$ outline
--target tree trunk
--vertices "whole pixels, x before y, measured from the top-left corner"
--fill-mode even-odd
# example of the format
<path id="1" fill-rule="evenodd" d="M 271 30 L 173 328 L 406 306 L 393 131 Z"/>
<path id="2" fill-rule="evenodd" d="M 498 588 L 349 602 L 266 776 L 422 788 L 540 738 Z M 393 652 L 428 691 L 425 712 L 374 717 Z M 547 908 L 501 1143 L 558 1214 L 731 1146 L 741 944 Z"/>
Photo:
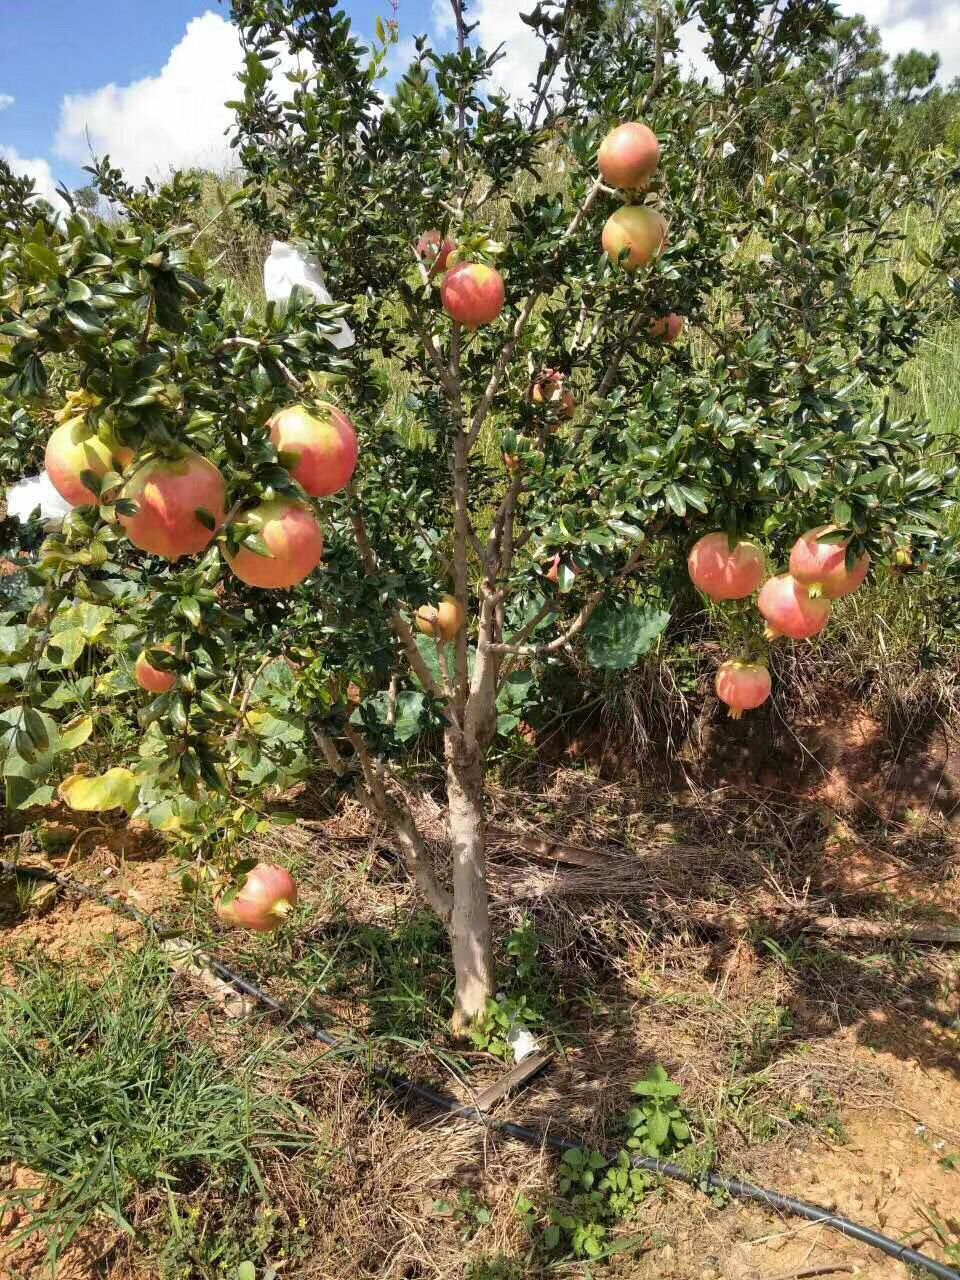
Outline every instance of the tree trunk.
<path id="1" fill-rule="evenodd" d="M 449 926 L 456 981 L 456 999 L 453 1028 L 459 1031 L 481 1016 L 493 991 L 492 949 L 486 877 L 482 754 L 475 738 L 448 732 L 446 743 L 448 811 L 453 864 L 453 910 Z"/>

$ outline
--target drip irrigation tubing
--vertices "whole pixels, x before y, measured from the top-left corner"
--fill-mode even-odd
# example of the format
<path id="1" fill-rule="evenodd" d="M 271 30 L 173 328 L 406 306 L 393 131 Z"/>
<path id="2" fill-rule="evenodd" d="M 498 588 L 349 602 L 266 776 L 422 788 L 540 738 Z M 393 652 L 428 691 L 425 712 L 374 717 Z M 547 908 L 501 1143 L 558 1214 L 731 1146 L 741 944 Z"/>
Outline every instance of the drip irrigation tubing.
<path id="1" fill-rule="evenodd" d="M 706 1192 L 719 1191 L 738 1199 L 748 1201 L 834 1229 L 844 1236 L 874 1248 L 906 1266 L 917 1267 L 942 1280 L 960 1280 L 960 1272 L 882 1234 L 831 1211 L 784 1194 L 710 1172 L 693 1173 L 671 1162 L 635 1155 L 630 1160 L 635 1168 L 684 1182 Z M 507 1121 L 497 1121 L 475 1106 L 465 1104 L 390 1070 L 373 1069 L 371 1078 L 393 1091 L 424 1102 L 433 1109 L 482 1126 L 526 1145 L 563 1152 L 580 1148 L 581 1144 L 571 1139 Z M 218 978 L 327 1047 L 337 1049 L 346 1047 L 344 1043 L 205 952 L 201 962 Z M 106 904 L 117 913 L 132 919 L 156 936 L 165 932 L 154 917 L 135 908 L 117 897 L 46 869 L 0 859 L 0 872 L 53 883 L 84 898 Z"/>

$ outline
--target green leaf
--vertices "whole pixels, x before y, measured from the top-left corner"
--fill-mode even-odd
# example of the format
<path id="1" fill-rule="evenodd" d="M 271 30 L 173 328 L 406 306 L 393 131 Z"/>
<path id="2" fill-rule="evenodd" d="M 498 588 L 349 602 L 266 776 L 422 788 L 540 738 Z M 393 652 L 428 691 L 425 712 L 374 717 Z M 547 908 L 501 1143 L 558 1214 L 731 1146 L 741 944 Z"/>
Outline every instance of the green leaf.
<path id="1" fill-rule="evenodd" d="M 30 242 L 25 247 L 24 252 L 26 257 L 48 275 L 55 276 L 60 273 L 60 264 L 56 253 L 46 246 L 35 242 Z"/>
<path id="2" fill-rule="evenodd" d="M 67 320 L 77 332 L 86 337 L 103 335 L 106 331 L 99 314 L 89 303 L 77 303 L 65 307 L 65 315 Z"/>
<path id="3" fill-rule="evenodd" d="M 595 668 L 617 670 L 634 666 L 640 658 L 654 647 L 670 621 L 669 612 L 649 606 L 623 602 L 609 601 L 597 609 L 587 626 L 584 635 L 587 661 Z"/>
<path id="4" fill-rule="evenodd" d="M 667 1141 L 670 1130 L 670 1122 L 667 1114 L 658 1108 L 653 1113 L 648 1119 L 647 1129 L 649 1138 L 657 1148 L 662 1148 Z"/>

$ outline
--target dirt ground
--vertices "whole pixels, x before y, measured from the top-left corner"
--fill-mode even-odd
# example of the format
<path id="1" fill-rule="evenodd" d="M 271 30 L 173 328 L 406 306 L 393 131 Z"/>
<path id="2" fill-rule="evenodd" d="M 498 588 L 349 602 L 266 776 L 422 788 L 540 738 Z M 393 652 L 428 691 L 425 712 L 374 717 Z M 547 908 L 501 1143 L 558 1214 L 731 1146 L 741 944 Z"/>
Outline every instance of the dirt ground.
<path id="1" fill-rule="evenodd" d="M 683 1087 L 683 1101 L 715 1150 L 717 1169 L 840 1212 L 943 1260 L 941 1232 L 960 1245 L 960 945 L 926 938 L 925 929 L 960 929 L 960 835 L 951 743 L 930 737 L 891 755 L 880 725 L 863 714 L 844 727 L 811 726 L 800 744 L 758 753 L 734 733 L 684 790 L 604 778 L 602 765 L 558 763 L 537 779 L 537 806 L 552 817 L 548 828 L 530 817 L 530 788 L 503 784 L 493 790 L 491 892 L 502 924 L 527 914 L 550 943 L 550 960 L 574 988 L 587 982 L 595 998 L 577 1003 L 573 1027 L 549 1069 L 524 1092 L 498 1105 L 497 1117 L 574 1134 L 596 1144 L 628 1101 L 629 1085 L 659 1060 Z M 311 1099 L 348 1153 L 328 1175 L 327 1198 L 315 1205 L 314 1255 L 292 1276 L 394 1278 L 523 1275 L 527 1243 L 514 1208 L 517 1196 L 550 1190 L 556 1161 L 469 1126 L 382 1099 L 373 1107 L 357 1069 L 337 1062 L 310 1075 Z M 617 1234 L 641 1239 L 607 1264 L 610 1276 L 680 1280 L 795 1280 L 816 1275 L 906 1276 L 904 1266 L 824 1228 L 742 1203 L 715 1204 L 699 1190 L 677 1183 L 658 1190 Z M 315 816 L 280 838 L 322 926 L 329 883 L 336 882 L 358 919 L 393 921 L 413 903 L 385 836 L 346 801 L 334 816 Z M 14 980 L 9 958 L 31 953 L 70 963 L 92 954 L 109 934 L 134 947 L 142 931 L 108 909 L 61 893 L 1 929 L 7 982 Z M 176 865 L 166 852 L 112 835 L 84 842 L 70 872 L 161 915 L 179 899 Z M 57 1274 L 67 1280 L 154 1274 L 128 1245 L 92 1234 L 69 1252 Z M 470 1186 L 491 1210 L 491 1221 L 467 1241 L 433 1206 Z M 34 1245 L 3 1252 L 18 1218 L 10 1209 L 0 1220 L 0 1277 L 40 1280 L 42 1251 Z M 439 812 L 426 801 L 419 818 L 429 838 L 443 845 Z M 0 1166 L 0 1190 L 29 1182 L 33 1173 Z M 468 1271 L 483 1259 L 515 1263 L 519 1271 Z M 491 1060 L 476 1078 L 494 1080 L 503 1068 Z"/>

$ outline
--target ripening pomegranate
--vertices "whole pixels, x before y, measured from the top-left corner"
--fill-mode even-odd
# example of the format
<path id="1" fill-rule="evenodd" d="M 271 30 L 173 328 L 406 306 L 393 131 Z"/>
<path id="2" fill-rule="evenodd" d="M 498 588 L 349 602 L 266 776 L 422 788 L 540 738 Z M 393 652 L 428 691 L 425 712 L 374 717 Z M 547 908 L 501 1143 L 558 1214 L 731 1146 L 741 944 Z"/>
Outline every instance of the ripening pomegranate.
<path id="1" fill-rule="evenodd" d="M 554 584 L 558 584 L 560 569 L 563 559 L 559 552 L 557 553 L 548 564 L 545 572 L 545 576 L 547 580 Z M 574 578 L 579 574 L 579 568 L 575 562 L 571 561 L 566 564 Z"/>
<path id="2" fill-rule="evenodd" d="M 727 533 L 717 532 L 704 536 L 695 543 L 689 554 L 687 563 L 689 575 L 695 586 L 705 594 L 716 601 L 740 599 L 751 595 L 761 583 L 765 567 L 764 553 L 756 543 L 746 540 L 737 541 L 731 546 Z"/>
<path id="3" fill-rule="evenodd" d="M 495 268 L 479 263 L 463 262 L 451 267 L 445 275 L 441 289 L 442 306 L 453 319 L 470 330 L 495 320 L 502 310 L 505 298 L 504 282 L 500 274 Z"/>
<path id="4" fill-rule="evenodd" d="M 445 595 L 438 606 L 426 605 L 420 607 L 415 616 L 415 622 L 418 630 L 435 639 L 439 638 L 447 642 L 453 641 L 461 630 L 464 622 L 464 613 L 454 596 Z"/>
<path id="5" fill-rule="evenodd" d="M 430 275 L 441 274 L 447 269 L 449 256 L 456 248 L 455 242 L 448 238 L 443 237 L 441 232 L 437 229 L 431 229 L 421 235 L 416 244 L 416 253 L 427 268 Z"/>
<path id="6" fill-rule="evenodd" d="M 289 588 L 305 580 L 320 562 L 323 552 L 323 539 L 320 527 L 311 509 L 303 504 L 284 497 L 263 502 L 242 515 L 243 523 L 259 536 L 267 550 L 266 556 L 241 545 L 234 554 L 224 552 L 230 568 L 241 581 L 258 588 L 277 589 Z"/>
<path id="7" fill-rule="evenodd" d="M 768 579 L 762 587 L 756 604 L 767 623 L 765 633 L 768 638 L 783 636 L 798 640 L 809 638 L 821 631 L 828 622 L 831 610 L 831 601 L 825 597 L 811 597 L 805 587 L 800 584 L 789 574 L 782 574 Z"/>
<path id="8" fill-rule="evenodd" d="M 836 532 L 837 526 L 825 525 L 806 532 L 795 544 L 791 552 L 789 567 L 791 575 L 807 588 L 817 588 L 826 598 L 835 599 L 851 594 L 863 583 L 871 564 L 869 554 L 865 553 L 856 561 L 852 569 L 848 570 L 846 564 L 846 551 L 849 539 L 839 542 L 819 541 L 822 536 Z"/>
<path id="9" fill-rule="evenodd" d="M 661 341 L 667 344 L 673 343 L 680 335 L 684 326 L 683 316 L 671 313 L 666 316 L 653 320 L 648 327 L 648 336 L 654 341 Z"/>
<path id="10" fill-rule="evenodd" d="M 754 709 L 767 700 L 771 692 L 771 679 L 767 667 L 761 664 L 729 659 L 719 666 L 715 680 L 715 688 L 718 698 L 728 706 L 730 718 L 739 719 L 744 711 Z"/>
<path id="11" fill-rule="evenodd" d="M 131 516 L 120 515 L 119 520 L 131 542 L 142 550 L 173 560 L 204 551 L 225 519 L 226 488 L 222 475 L 215 465 L 194 451 L 185 451 L 175 459 L 158 457 L 146 462 L 133 473 L 121 492 L 121 497 L 137 503 L 137 513 Z M 215 526 L 211 529 L 197 515 L 198 510 L 206 512 Z"/>
<path id="12" fill-rule="evenodd" d="M 648 184 L 659 164 L 660 150 L 657 137 L 649 127 L 639 122 L 627 122 L 612 129 L 603 139 L 598 152 L 598 165 L 602 178 L 613 186 L 628 190 L 644 189 Z"/>
<path id="13" fill-rule="evenodd" d="M 120 446 L 112 448 L 90 430 L 82 418 L 73 418 L 57 427 L 50 436 L 45 450 L 45 468 L 51 483 L 64 500 L 74 506 L 93 504 L 99 501 L 97 494 L 87 487 L 81 478 L 83 472 L 88 471 L 101 478 L 111 471 L 120 472 L 133 458 L 133 451 Z"/>
<path id="14" fill-rule="evenodd" d="M 134 676 L 138 684 L 146 691 L 159 694 L 169 691 L 176 684 L 176 673 L 158 669 L 149 662 L 146 649 L 141 652 L 136 661 L 134 671 Z M 150 649 L 170 653 L 174 652 L 173 646 L 167 645 L 150 645 Z"/>
<path id="15" fill-rule="evenodd" d="M 325 497 L 336 493 L 348 484 L 356 468 L 358 453 L 356 432 L 350 419 L 332 404 L 324 402 L 315 406 L 312 412 L 303 405 L 293 405 L 280 410 L 269 419 L 270 439 L 278 451 L 297 455 L 297 460 L 291 469 L 291 474 L 311 497 Z"/>
<path id="16" fill-rule="evenodd" d="M 266 863 L 259 863 L 247 874 L 244 884 L 230 900 L 224 902 L 222 897 L 217 900 L 216 913 L 225 923 L 261 933 L 273 932 L 281 925 L 286 915 L 296 906 L 298 898 L 296 882 L 286 869 Z"/>
<path id="17" fill-rule="evenodd" d="M 565 376 L 561 371 L 547 368 L 541 371 L 537 378 L 528 391 L 528 401 L 538 407 L 546 406 L 552 409 L 560 416 L 567 419 L 572 418 L 575 412 L 576 404 L 573 394 L 565 385 Z"/>
<path id="18" fill-rule="evenodd" d="M 646 265 L 666 247 L 668 232 L 667 222 L 657 211 L 646 206 L 623 206 L 610 216 L 604 226 L 602 234 L 602 247 L 613 263 L 617 263 L 629 272 Z M 629 250 L 627 257 L 620 264 L 620 254 Z"/>

